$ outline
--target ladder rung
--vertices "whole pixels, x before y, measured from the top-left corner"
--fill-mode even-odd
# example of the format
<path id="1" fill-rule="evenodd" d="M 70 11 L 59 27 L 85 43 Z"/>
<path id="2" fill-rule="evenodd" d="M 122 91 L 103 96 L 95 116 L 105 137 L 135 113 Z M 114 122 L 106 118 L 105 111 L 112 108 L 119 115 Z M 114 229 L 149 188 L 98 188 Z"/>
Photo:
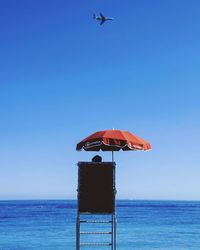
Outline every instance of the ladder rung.
<path id="1" fill-rule="evenodd" d="M 111 243 L 80 243 L 81 246 L 110 246 L 113 244 Z"/>
<path id="2" fill-rule="evenodd" d="M 81 220 L 80 223 L 112 223 L 112 221 L 108 220 Z"/>
<path id="3" fill-rule="evenodd" d="M 112 234 L 112 232 L 80 232 L 80 234 Z"/>

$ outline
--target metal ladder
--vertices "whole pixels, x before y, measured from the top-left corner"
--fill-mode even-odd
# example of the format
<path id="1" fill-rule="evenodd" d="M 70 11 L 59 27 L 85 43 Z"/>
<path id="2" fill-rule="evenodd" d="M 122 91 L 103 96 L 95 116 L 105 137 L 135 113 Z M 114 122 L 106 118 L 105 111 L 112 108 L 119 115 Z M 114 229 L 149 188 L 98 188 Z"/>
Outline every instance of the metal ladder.
<path id="1" fill-rule="evenodd" d="M 94 214 L 84 214 L 79 213 L 77 214 L 76 231 L 76 250 L 80 250 L 82 246 L 84 247 L 88 246 L 89 247 L 93 246 L 98 247 L 98 246 L 103 247 L 103 246 L 108 247 L 113 250 L 116 250 L 116 218 L 115 214 L 109 214 L 110 218 L 111 219 L 107 219 L 107 217 L 105 220 L 101 219 L 92 219 L 88 218 L 90 216 L 88 215 L 94 216 Z M 82 229 L 81 225 L 83 225 L 84 224 L 107 224 L 107 228 L 109 223 L 109 226 L 110 224 L 109 230 L 105 231 L 106 230 L 100 231 L 92 230 L 82 231 Z M 98 242 L 94 242 L 92 239 L 92 235 L 110 235 L 110 241 L 108 242 L 104 242 L 100 241 Z M 92 241 L 90 242 L 86 242 L 82 241 L 84 235 L 90 235 Z M 82 215 L 84 215 L 84 217 L 88 217 L 81 219 Z M 107 216 L 108 218 L 108 214 L 104 214 Z M 103 217 L 101 214 L 101 218 Z"/>

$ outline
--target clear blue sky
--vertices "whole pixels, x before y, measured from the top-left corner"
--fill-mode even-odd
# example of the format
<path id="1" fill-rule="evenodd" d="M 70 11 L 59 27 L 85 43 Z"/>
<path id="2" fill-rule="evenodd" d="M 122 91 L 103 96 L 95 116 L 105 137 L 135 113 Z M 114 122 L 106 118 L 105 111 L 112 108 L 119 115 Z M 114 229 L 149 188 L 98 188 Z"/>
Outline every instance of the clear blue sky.
<path id="1" fill-rule="evenodd" d="M 80 160 L 90 160 L 94 153 L 75 151 L 76 143 L 95 131 L 113 128 L 127 130 L 151 142 L 153 150 L 149 152 L 119 152 L 114 155 L 117 165 L 117 180 L 118 198 L 149 199 L 200 199 L 200 157 L 199 153 L 200 143 L 200 97 L 200 75 L 199 71 L 200 59 L 200 0 L 184 0 L 153 1 L 145 0 L 110 1 L 100 0 L 86 1 L 77 0 L 69 1 L 10 0 L 1 2 L 0 13 L 0 165 L 0 199 L 68 198 L 76 198 L 77 176 L 76 163 Z M 101 26 L 92 19 L 92 14 L 101 12 L 116 19 Z M 111 159 L 110 153 L 101 153 L 105 160 Z"/>

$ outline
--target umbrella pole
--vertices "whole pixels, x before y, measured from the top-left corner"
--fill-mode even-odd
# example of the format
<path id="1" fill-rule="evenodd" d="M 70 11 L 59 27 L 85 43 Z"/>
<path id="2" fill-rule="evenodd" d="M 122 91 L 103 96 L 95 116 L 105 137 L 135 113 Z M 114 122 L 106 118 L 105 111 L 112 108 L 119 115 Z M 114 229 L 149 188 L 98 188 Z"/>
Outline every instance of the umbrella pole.
<path id="1" fill-rule="evenodd" d="M 114 151 L 112 151 L 112 162 L 114 162 Z"/>

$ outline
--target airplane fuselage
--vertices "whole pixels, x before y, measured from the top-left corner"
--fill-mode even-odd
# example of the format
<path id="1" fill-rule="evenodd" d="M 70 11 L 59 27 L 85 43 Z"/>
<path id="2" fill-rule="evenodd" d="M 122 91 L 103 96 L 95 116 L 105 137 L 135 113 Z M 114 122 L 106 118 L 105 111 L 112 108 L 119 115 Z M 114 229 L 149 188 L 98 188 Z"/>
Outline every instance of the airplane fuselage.
<path id="1" fill-rule="evenodd" d="M 101 20 L 99 21 L 106 20 L 104 21 L 109 20 L 113 20 L 113 18 L 109 17 L 102 18 L 101 16 L 96 16 L 96 20 Z"/>

